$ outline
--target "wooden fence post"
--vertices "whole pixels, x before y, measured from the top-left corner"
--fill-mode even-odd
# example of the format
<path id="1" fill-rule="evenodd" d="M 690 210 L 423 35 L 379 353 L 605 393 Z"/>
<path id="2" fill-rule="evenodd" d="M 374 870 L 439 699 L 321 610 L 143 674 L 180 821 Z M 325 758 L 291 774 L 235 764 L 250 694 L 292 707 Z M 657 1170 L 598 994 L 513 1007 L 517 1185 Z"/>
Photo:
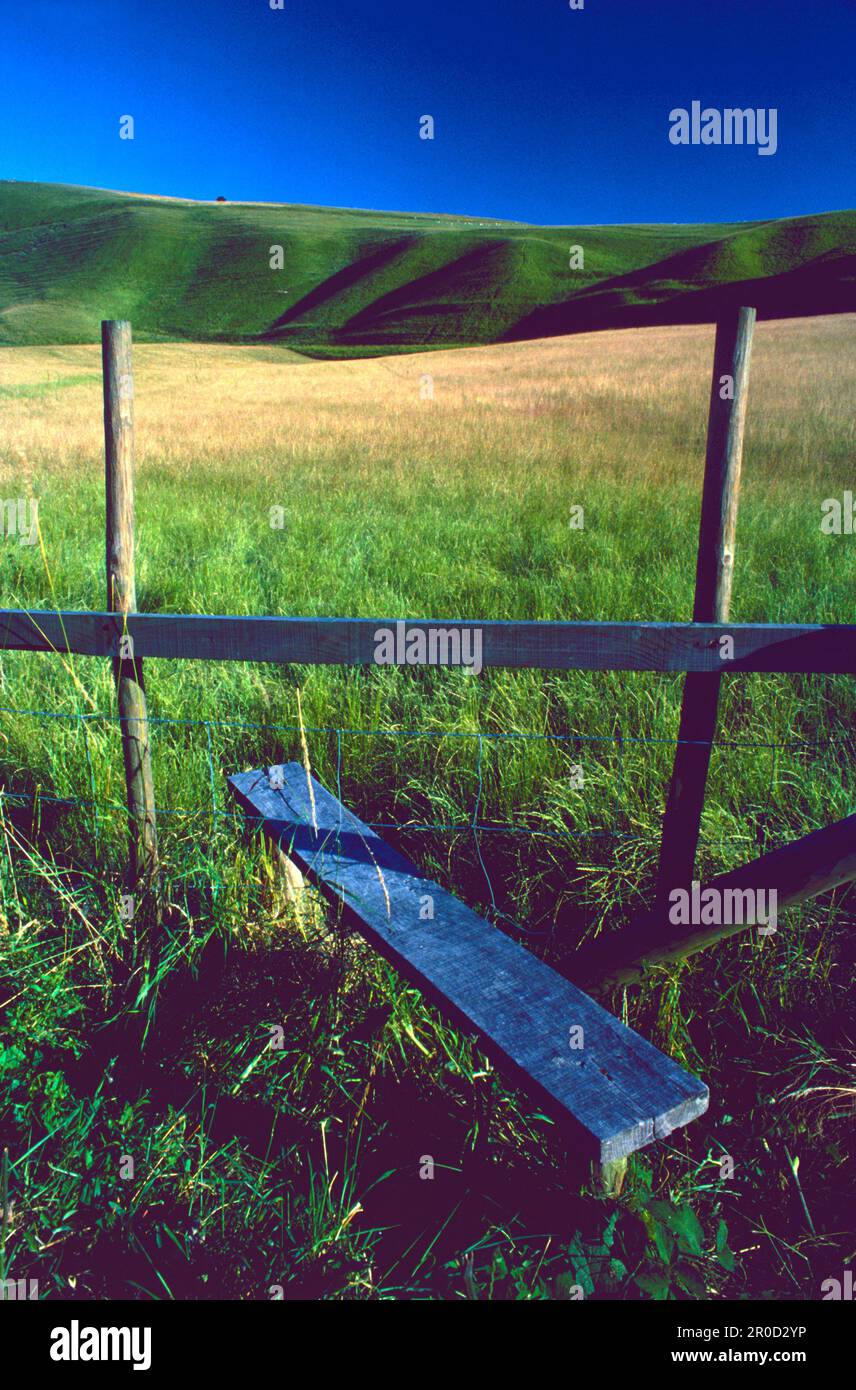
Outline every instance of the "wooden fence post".
<path id="1" fill-rule="evenodd" d="M 107 609 L 125 614 L 136 612 L 134 529 L 133 386 L 130 322 L 102 321 L 102 339 L 106 480 L 106 547 Z M 124 634 L 113 660 L 123 747 L 130 839 L 128 890 L 134 898 L 134 916 L 153 898 L 159 913 L 159 872 L 153 780 L 142 662 L 135 654 L 131 637 Z M 148 931 L 147 913 L 143 920 L 143 933 Z"/>
<path id="2" fill-rule="evenodd" d="M 731 594 L 750 357 L 756 313 L 754 308 L 742 307 L 717 322 L 699 539 L 693 622 L 727 623 Z M 669 797 L 664 819 L 658 878 L 658 900 L 662 905 L 673 888 L 686 888 L 692 880 L 712 744 L 715 733 L 721 678 L 721 673 L 686 673 L 679 730 Z"/>

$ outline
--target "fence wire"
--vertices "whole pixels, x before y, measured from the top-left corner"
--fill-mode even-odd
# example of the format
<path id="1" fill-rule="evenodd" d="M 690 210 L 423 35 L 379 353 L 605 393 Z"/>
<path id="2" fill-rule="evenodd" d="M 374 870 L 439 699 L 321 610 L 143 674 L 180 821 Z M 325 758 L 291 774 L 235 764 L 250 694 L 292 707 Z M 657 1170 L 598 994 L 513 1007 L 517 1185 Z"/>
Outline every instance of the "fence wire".
<path id="1" fill-rule="evenodd" d="M 617 750 L 619 767 L 617 797 L 621 795 L 624 779 L 624 750 L 626 746 L 675 746 L 685 743 L 709 744 L 713 748 L 766 750 L 772 755 L 768 796 L 772 793 L 778 753 L 787 749 L 818 749 L 820 740 L 765 740 L 735 739 L 691 740 L 616 733 L 609 735 L 469 731 L 465 730 L 371 729 L 215 719 L 193 719 L 148 715 L 148 725 L 205 729 L 212 815 L 243 821 L 243 812 L 225 809 L 218 799 L 212 728 L 294 735 L 322 735 L 336 738 L 336 787 L 341 801 L 343 739 L 348 737 L 401 739 L 469 739 L 477 743 L 476 776 L 477 787 L 472 818 L 465 822 L 369 822 L 372 829 L 445 832 L 475 831 L 569 838 L 598 835 L 619 839 L 623 833 L 616 830 L 551 832 L 509 823 L 480 823 L 479 814 L 484 792 L 483 751 L 485 742 L 503 742 L 611 745 Z M 0 714 L 80 723 L 84 733 L 84 745 L 93 798 L 55 797 L 38 790 L 39 801 L 64 807 L 89 809 L 106 803 L 95 796 L 95 777 L 87 729 L 93 723 L 123 724 L 123 717 L 111 712 L 63 712 L 0 706 Z M 200 807 L 181 807 L 157 804 L 157 816 L 199 816 Z M 0 796 L 10 799 L 33 800 L 35 792 L 6 787 L 0 789 Z"/>
<path id="2" fill-rule="evenodd" d="M 752 750 L 770 757 L 765 802 L 756 802 L 757 852 L 762 853 L 776 783 L 778 760 L 783 751 L 817 752 L 821 739 L 738 739 L 688 740 L 625 733 L 619 729 L 610 734 L 502 732 L 437 729 L 354 728 L 343 725 L 318 726 L 262 721 L 148 716 L 148 724 L 154 729 L 203 731 L 203 751 L 207 769 L 210 807 L 156 804 L 157 817 L 211 818 L 211 824 L 238 827 L 246 823 L 243 811 L 224 805 L 221 792 L 227 767 L 218 768 L 213 736 L 215 731 L 261 734 L 298 741 L 313 736 L 335 739 L 335 790 L 339 801 L 344 801 L 342 786 L 345 742 L 350 739 L 433 740 L 474 740 L 476 747 L 472 812 L 465 820 L 367 820 L 373 830 L 407 835 L 420 832 L 441 835 L 471 834 L 477 866 L 486 888 L 494 920 L 506 922 L 526 936 L 542 936 L 540 929 L 519 922 L 500 907 L 480 840 L 482 836 L 511 836 L 563 843 L 585 841 L 617 842 L 639 839 L 639 831 L 587 825 L 583 829 L 546 827 L 486 819 L 483 813 L 485 801 L 485 748 L 490 745 L 525 744 L 576 745 L 582 748 L 613 746 L 617 760 L 617 776 L 614 791 L 615 811 L 619 812 L 625 788 L 626 756 L 633 747 L 674 747 L 683 742 L 711 743 L 711 747 L 726 750 Z M 0 715 L 77 724 L 82 731 L 90 797 L 52 795 L 39 787 L 26 789 L 12 785 L 0 788 L 0 810 L 5 803 L 46 804 L 62 810 L 78 809 L 92 813 L 96 847 L 100 836 L 99 811 L 127 814 L 124 800 L 99 797 L 89 733 L 97 726 L 121 725 L 124 721 L 118 713 L 44 710 L 0 705 Z M 213 893 L 224 887 L 211 862 Z M 234 770 L 247 762 L 236 758 Z"/>

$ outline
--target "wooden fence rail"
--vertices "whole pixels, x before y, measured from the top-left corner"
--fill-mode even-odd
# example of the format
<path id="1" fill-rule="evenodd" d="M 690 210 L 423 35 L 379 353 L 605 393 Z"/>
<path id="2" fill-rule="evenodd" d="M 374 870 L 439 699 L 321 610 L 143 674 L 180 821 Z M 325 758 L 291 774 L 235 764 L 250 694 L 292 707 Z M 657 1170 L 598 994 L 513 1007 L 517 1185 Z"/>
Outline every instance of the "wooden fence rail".
<path id="1" fill-rule="evenodd" d="M 856 674 L 856 624 L 768 624 L 559 622 L 416 620 L 131 613 L 84 611 L 0 610 L 0 649 L 116 657 L 123 636 L 131 636 L 135 658 L 238 661 L 317 665 L 377 665 L 378 631 L 422 632 L 429 647 L 432 634 L 480 634 L 480 667 L 626 671 Z M 733 639 L 733 657 L 725 661 L 722 656 L 724 637 Z M 446 651 L 449 642 L 441 635 L 439 646 Z M 416 661 L 411 664 L 460 664 Z"/>
<path id="2" fill-rule="evenodd" d="M 856 879 L 856 813 L 738 866 L 705 883 L 695 885 L 699 901 L 713 889 L 719 894 L 749 894 L 750 903 L 757 891 L 776 894 L 776 912 L 830 892 Z M 667 904 L 659 903 L 651 913 L 617 933 L 601 937 L 577 955 L 572 970 L 574 980 L 599 993 L 619 984 L 639 983 L 652 966 L 673 964 L 755 925 L 754 908 L 744 911 L 745 898 L 732 921 L 688 926 L 671 922 Z"/>

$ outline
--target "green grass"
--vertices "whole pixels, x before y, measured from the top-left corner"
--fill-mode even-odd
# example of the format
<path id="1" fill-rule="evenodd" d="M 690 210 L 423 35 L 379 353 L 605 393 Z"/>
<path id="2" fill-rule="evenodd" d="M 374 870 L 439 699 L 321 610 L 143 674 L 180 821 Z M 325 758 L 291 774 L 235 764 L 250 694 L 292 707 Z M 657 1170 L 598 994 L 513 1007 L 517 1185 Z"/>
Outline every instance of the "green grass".
<path id="1" fill-rule="evenodd" d="M 553 1125 L 371 952 L 344 941 L 322 943 L 322 916 L 290 907 L 269 850 L 245 835 L 224 795 L 227 771 L 300 756 L 297 687 L 313 769 L 365 819 L 397 823 L 391 838 L 439 880 L 569 974 L 582 940 L 620 927 L 650 898 L 679 706 L 680 680 L 644 674 L 294 669 L 178 662 L 149 664 L 148 694 L 154 725 L 154 767 L 169 910 L 160 965 L 133 1014 L 147 1030 L 144 1052 L 129 1019 L 126 986 L 135 934 L 119 918 L 124 856 L 123 775 L 114 723 L 72 716 L 116 712 L 106 662 L 4 653 L 0 705 L 72 718 L 2 714 L 2 780 L 25 796 L 2 801 L 0 1004 L 4 1013 L 0 1129 L 11 1154 L 1 1276 L 39 1278 L 42 1295 L 134 1297 L 530 1298 L 811 1298 L 852 1259 L 854 906 L 851 892 L 788 913 L 771 941 L 741 938 L 608 1001 L 615 1012 L 711 1084 L 710 1114 L 635 1159 L 619 1206 L 575 1186 Z M 706 381 L 693 329 L 662 339 L 635 336 L 583 345 L 593 376 L 547 374 L 534 425 L 517 375 L 554 348 L 523 347 L 437 360 L 438 407 L 430 417 L 398 376 L 383 428 L 345 393 L 379 364 L 222 367 L 222 391 L 241 370 L 285 388 L 284 373 L 337 374 L 312 443 L 271 411 L 268 443 L 213 451 L 211 422 L 143 453 L 138 482 L 138 596 L 141 609 L 551 618 L 682 618 L 691 608 Z M 819 500 L 853 484 L 844 339 L 819 326 L 759 329 L 735 577 L 734 620 L 845 621 L 853 617 L 854 538 L 820 533 Z M 701 869 L 718 870 L 853 810 L 856 696 L 849 678 L 758 676 L 728 682 L 703 827 Z M 81 405 L 56 392 L 27 400 L 19 456 L 5 459 L 4 495 L 37 494 L 45 550 L 5 542 L 0 551 L 3 605 L 97 607 L 103 599 L 103 493 L 97 443 L 56 455 L 57 411 L 97 412 L 97 388 L 80 387 Z M 407 828 L 427 822 L 467 824 L 477 810 L 480 822 L 533 831 L 532 836 Z M 695 388 L 676 391 L 667 374 L 677 362 Z M 567 527 L 570 506 L 585 504 L 585 530 Z M 270 505 L 286 506 L 284 529 L 269 528 Z M 479 404 L 483 363 L 497 395 Z M 571 765 L 583 764 L 584 789 L 572 787 Z M 772 411 L 769 393 L 783 389 L 789 403 Z M 273 1026 L 283 1027 L 282 1049 L 268 1048 Z"/>
<path id="2" fill-rule="evenodd" d="M 203 204 L 65 186 L 0 181 L 0 344 L 95 342 L 104 318 L 130 318 L 140 341 L 190 340 L 248 342 L 264 339 L 319 356 L 343 357 L 426 347 L 459 346 L 605 327 L 710 321 L 730 303 L 752 303 L 769 318 L 856 309 L 856 213 L 835 212 L 754 223 L 658 226 L 542 227 L 486 219 L 279 205 Z M 584 248 L 584 269 L 569 269 L 571 246 Z M 283 269 L 271 270 L 271 247 L 283 248 Z"/>
<path id="3" fill-rule="evenodd" d="M 64 377 L 58 377 L 45 382 L 0 386 L 0 398 L 39 398 L 50 392 L 87 383 L 99 379 L 91 374 L 80 374 Z"/>

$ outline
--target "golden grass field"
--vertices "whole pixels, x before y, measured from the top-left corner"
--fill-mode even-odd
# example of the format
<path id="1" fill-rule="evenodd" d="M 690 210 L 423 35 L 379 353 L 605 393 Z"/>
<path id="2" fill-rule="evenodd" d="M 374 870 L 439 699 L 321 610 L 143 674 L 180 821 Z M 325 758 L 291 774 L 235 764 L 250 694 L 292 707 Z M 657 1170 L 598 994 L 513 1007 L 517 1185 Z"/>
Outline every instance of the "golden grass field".
<path id="1" fill-rule="evenodd" d="M 450 471 L 490 468 L 493 486 L 512 495 L 535 467 L 584 479 L 589 475 L 644 479 L 653 474 L 658 486 L 700 472 L 713 334 L 708 325 L 595 333 L 572 338 L 353 362 L 311 363 L 286 350 L 204 345 L 144 345 L 135 347 L 137 455 L 141 468 L 152 461 L 175 469 L 230 468 L 236 459 L 325 464 L 347 459 L 349 476 L 376 479 L 378 466 L 393 476 L 441 458 Z M 856 314 L 759 324 L 756 332 L 750 391 L 749 447 L 762 438 L 768 457 L 755 459 L 769 487 L 798 476 L 807 483 L 824 477 L 829 464 L 821 449 L 833 442 L 836 455 L 856 453 L 856 418 L 850 408 L 856 388 Z M 71 462 L 100 468 L 102 445 L 100 410 L 100 347 L 0 348 L 2 456 L 6 479 L 22 481 L 29 466 L 63 471 Z M 46 386 L 86 375 L 92 380 L 33 395 L 14 396 L 14 388 Z M 434 400 L 420 399 L 420 381 L 427 372 L 433 380 Z M 757 481 L 747 469 L 747 487 Z"/>

